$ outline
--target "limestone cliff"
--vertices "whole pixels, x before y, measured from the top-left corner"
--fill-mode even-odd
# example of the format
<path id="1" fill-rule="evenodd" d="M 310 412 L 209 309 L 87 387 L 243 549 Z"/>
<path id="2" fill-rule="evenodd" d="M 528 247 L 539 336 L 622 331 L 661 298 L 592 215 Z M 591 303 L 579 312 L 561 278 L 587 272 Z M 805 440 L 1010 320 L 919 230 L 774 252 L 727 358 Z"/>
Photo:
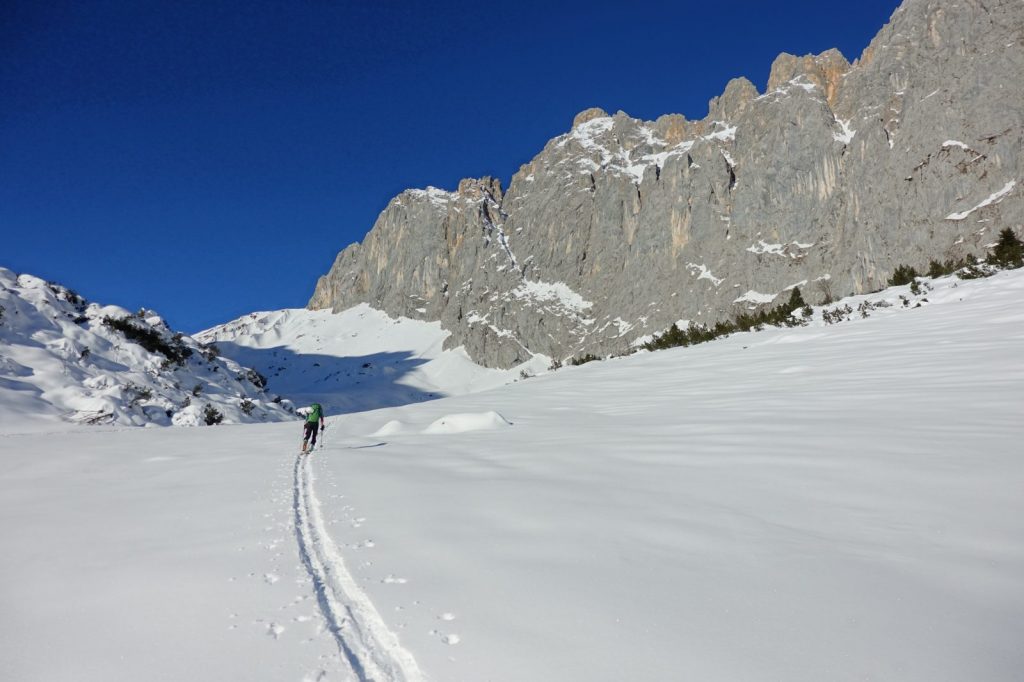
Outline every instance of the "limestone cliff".
<path id="1" fill-rule="evenodd" d="M 494 179 L 464 180 L 454 193 L 433 188 L 405 191 L 389 203 L 363 242 L 346 248 L 318 284 L 309 307 L 342 310 L 364 301 L 393 314 L 440 321 L 452 334 L 448 343 L 463 346 L 482 365 L 509 367 L 539 352 L 554 358 L 625 350 L 632 341 L 681 320 L 713 321 L 733 315 L 739 308 L 770 304 L 798 284 L 809 301 L 880 288 L 896 266 L 982 253 L 1000 229 L 1024 224 L 1024 4 L 1018 0 L 962 0 L 955 5 L 927 0 L 907 0 L 852 66 L 837 50 L 801 57 L 781 54 L 772 66 L 767 93 L 760 94 L 746 78 L 732 80 L 701 122 L 670 114 L 651 122 L 589 108 L 514 175 L 506 192 Z"/>

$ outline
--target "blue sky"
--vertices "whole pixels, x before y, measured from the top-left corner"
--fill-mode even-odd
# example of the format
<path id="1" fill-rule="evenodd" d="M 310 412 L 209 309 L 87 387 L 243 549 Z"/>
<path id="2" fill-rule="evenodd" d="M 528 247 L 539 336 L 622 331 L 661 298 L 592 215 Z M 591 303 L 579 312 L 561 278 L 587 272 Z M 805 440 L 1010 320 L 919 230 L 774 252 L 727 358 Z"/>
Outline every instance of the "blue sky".
<path id="1" fill-rule="evenodd" d="M 647 119 L 673 112 L 700 119 L 731 77 L 745 75 L 763 91 L 772 60 L 779 52 L 816 53 L 837 46 L 852 62 L 897 8 L 896 0 L 864 0 L 844 6 L 841 16 L 817 2 L 515 2 L 511 3 L 302 0 L 265 1 L 6 0 L 0 4 L 0 266 L 57 281 L 98 302 L 156 309 L 176 328 L 193 332 L 255 310 L 303 306 L 340 249 L 364 236 L 390 198 L 405 188 L 431 185 L 452 189 L 461 177 L 498 176 L 504 183 L 551 138 L 567 130 L 575 113 L 593 105 Z"/>

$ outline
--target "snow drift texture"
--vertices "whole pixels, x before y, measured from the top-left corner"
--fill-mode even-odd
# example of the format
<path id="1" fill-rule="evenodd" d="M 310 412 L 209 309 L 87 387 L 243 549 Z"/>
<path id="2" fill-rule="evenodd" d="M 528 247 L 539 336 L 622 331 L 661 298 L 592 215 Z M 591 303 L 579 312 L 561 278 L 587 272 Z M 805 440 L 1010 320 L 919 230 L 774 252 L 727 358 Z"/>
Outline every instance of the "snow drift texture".
<path id="1" fill-rule="evenodd" d="M 920 296 L 904 287 L 841 302 L 855 311 L 846 322 L 826 325 L 818 308 L 809 326 L 736 335 L 719 341 L 570 368 L 477 394 L 330 418 L 325 448 L 297 461 L 298 424 L 268 424 L 226 429 L 72 429 L 43 438 L 0 435 L 0 679 L 24 681 L 359 682 L 608 682 L 864 682 L 1020 682 L 1024 663 L 1024 458 L 1020 457 L 1024 408 L 1024 268 L 964 283 L 950 277 L 922 284 Z M 423 434 L 431 423 L 495 411 L 515 425 L 447 434 Z"/>
<path id="2" fill-rule="evenodd" d="M 217 357 L 213 348 L 201 345 L 186 335 L 174 333 L 159 316 L 149 310 L 133 314 L 123 308 L 89 303 L 71 290 L 30 275 L 19 275 L 0 267 L 0 422 L 6 429 L 30 429 L 54 419 L 93 424 L 155 425 L 199 425 L 219 414 L 224 422 L 278 421 L 290 418 L 287 402 L 276 402 L 264 389 L 263 377 L 229 359 Z M 131 339 L 107 321 L 130 326 Z M 137 342 L 144 337 L 149 349 Z"/>
<path id="3" fill-rule="evenodd" d="M 471 358 L 488 366 L 510 367 L 538 353 L 554 357 L 625 350 L 631 342 L 681 319 L 712 322 L 732 315 L 738 308 L 769 303 L 788 287 L 801 283 L 809 301 L 880 289 L 898 264 L 926 267 L 929 261 L 982 253 L 1000 229 L 1024 221 L 1022 156 L 1024 104 L 1024 4 L 1016 0 L 938 2 L 907 0 L 852 66 L 835 50 L 803 58 L 782 53 L 775 61 L 764 95 L 743 77 L 730 82 L 700 122 L 669 114 L 651 122 L 589 109 L 514 175 L 506 193 L 495 179 L 464 180 L 454 193 L 434 188 L 404 191 L 387 205 L 363 243 L 346 248 L 318 284 L 308 307 L 340 311 L 364 301 L 393 315 L 439 321 L 452 333 L 446 347 L 464 345 Z"/>

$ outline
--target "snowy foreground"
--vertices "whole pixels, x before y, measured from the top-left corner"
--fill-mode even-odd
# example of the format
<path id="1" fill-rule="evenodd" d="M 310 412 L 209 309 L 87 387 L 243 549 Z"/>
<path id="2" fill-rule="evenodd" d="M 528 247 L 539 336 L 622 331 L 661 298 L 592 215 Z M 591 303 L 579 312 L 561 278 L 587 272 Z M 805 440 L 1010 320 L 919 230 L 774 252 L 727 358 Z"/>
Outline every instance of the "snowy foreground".
<path id="1" fill-rule="evenodd" d="M 938 281 L 922 308 L 887 307 L 839 324 L 741 334 L 713 343 L 572 368 L 474 395 L 331 418 L 324 449 L 298 460 L 299 423 L 190 429 L 127 429 L 66 427 L 46 435 L 6 435 L 0 447 L 0 680 L 370 680 L 386 681 L 857 680 L 1020 680 L 1024 672 L 1024 361 L 1024 270 L 970 282 Z"/>

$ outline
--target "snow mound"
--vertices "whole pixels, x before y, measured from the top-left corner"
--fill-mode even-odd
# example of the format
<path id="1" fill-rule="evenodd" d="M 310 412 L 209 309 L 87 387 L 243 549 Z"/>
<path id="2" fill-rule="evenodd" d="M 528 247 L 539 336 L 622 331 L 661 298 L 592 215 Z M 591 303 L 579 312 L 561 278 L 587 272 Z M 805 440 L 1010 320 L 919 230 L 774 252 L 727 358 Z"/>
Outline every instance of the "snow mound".
<path id="1" fill-rule="evenodd" d="M 423 430 L 423 434 L 450 434 L 467 432 L 471 431 L 488 430 L 511 426 L 512 424 L 501 415 L 493 411 L 478 413 L 462 413 L 446 415 L 436 420 Z"/>
<path id="2" fill-rule="evenodd" d="M 369 435 L 373 437 L 379 437 L 395 435 L 402 433 L 407 429 L 404 423 L 398 420 L 391 420 L 386 423 L 380 429 Z"/>

